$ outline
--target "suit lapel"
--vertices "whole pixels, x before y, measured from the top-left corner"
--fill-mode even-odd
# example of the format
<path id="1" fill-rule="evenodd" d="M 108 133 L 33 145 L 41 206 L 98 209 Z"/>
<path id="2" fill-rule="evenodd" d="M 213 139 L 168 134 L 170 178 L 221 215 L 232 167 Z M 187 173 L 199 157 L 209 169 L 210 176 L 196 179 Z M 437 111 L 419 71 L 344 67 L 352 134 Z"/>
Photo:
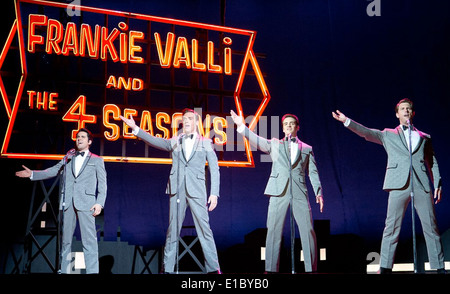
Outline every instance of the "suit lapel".
<path id="1" fill-rule="evenodd" d="M 192 158 L 197 149 L 197 147 L 199 143 L 200 139 L 200 135 L 198 134 L 194 137 L 196 137 L 194 143 L 194 145 L 193 145 L 191 153 L 188 159 L 187 158 L 188 163 Z"/>
<path id="2" fill-rule="evenodd" d="M 415 128 L 414 127 L 415 132 L 416 130 L 419 135 L 419 141 L 416 146 L 416 147 L 413 152 L 416 152 L 419 148 L 423 142 L 424 141 L 424 137 L 422 133 L 422 132 Z"/>
<path id="3" fill-rule="evenodd" d="M 186 144 L 185 139 L 186 141 L 185 137 L 182 137 L 181 142 L 181 152 L 185 161 L 187 162 L 186 153 Z"/>
<path id="4" fill-rule="evenodd" d="M 76 178 L 75 165 L 75 163 L 76 155 L 74 155 L 72 156 L 71 165 L 71 169 L 74 177 Z"/>
<path id="5" fill-rule="evenodd" d="M 73 162 L 72 167 L 72 171 L 75 178 L 79 177 L 84 170 L 91 157 L 92 153 L 90 151 L 89 153 L 85 159 L 82 166 L 81 167 L 79 172 L 77 176 L 75 170 L 75 160 Z M 73 158 L 75 159 L 75 157 Z"/>
<path id="6" fill-rule="evenodd" d="M 289 149 L 288 151 L 289 146 L 289 142 L 284 139 L 280 141 L 282 142 L 281 143 L 283 147 L 284 152 L 286 156 L 287 163 L 288 167 L 290 164 Z"/>
<path id="7" fill-rule="evenodd" d="M 397 126 L 397 132 L 400 138 L 400 139 L 407 151 L 409 151 L 408 144 L 407 144 L 405 136 L 403 131 L 400 126 Z"/>
<path id="8" fill-rule="evenodd" d="M 297 138 L 296 138 L 298 146 L 296 157 L 294 161 L 293 166 L 295 166 L 299 160 L 300 159 L 301 159 L 302 142 Z"/>
<path id="9" fill-rule="evenodd" d="M 192 158 L 194 154 L 195 153 L 200 140 L 200 136 L 198 133 L 195 137 L 194 145 L 193 146 L 189 158 L 187 158 L 186 151 L 186 139 L 184 136 L 182 139 L 182 153 L 184 158 L 186 162 L 189 162 Z"/>
<path id="10" fill-rule="evenodd" d="M 90 151 L 88 156 L 87 154 L 87 158 L 84 161 L 82 166 L 78 174 L 78 176 L 83 172 L 86 166 L 91 158 L 92 153 Z"/>
<path id="11" fill-rule="evenodd" d="M 291 165 L 290 166 L 294 167 L 297 163 L 301 156 L 302 143 L 297 137 L 296 140 L 298 146 L 297 153 L 295 159 Z M 283 146 L 284 151 L 285 149 L 286 158 L 288 161 L 288 166 L 290 162 L 291 164 L 291 159 L 289 155 L 290 155 L 289 150 L 288 150 L 290 142 L 287 141 L 283 139 L 281 142 Z"/>
<path id="12" fill-rule="evenodd" d="M 407 151 L 409 152 L 408 144 L 406 140 L 406 138 L 404 132 L 400 126 L 398 126 L 397 129 L 400 139 L 402 142 Z M 417 151 L 421 145 L 424 139 L 423 135 L 422 134 L 418 129 L 414 128 L 414 129 L 419 135 L 419 141 L 418 141 L 416 146 L 413 151 L 413 153 Z"/>

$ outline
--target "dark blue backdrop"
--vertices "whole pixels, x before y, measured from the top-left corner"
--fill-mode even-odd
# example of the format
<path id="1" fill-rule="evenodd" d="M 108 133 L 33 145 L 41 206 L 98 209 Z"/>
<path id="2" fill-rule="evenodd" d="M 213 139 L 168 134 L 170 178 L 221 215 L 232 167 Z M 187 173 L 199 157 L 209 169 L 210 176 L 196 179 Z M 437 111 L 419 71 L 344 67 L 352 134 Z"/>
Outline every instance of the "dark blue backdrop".
<path id="1" fill-rule="evenodd" d="M 322 215 L 310 194 L 313 219 L 330 219 L 331 234 L 354 234 L 378 246 L 383 230 L 388 193 L 381 191 L 387 156 L 381 146 L 366 142 L 346 129 L 331 117 L 331 112 L 337 109 L 366 126 L 381 129 L 398 125 L 393 106 L 402 98 L 409 97 L 415 102 L 416 110 L 415 126 L 431 135 L 443 180 L 443 200 L 436 208 L 438 223 L 442 233 L 450 227 L 448 212 L 450 203 L 446 185 L 449 174 L 450 159 L 447 155 L 448 147 L 450 60 L 450 2 L 413 0 L 381 1 L 381 16 L 370 17 L 366 14 L 367 0 L 332 1 L 326 0 L 282 1 L 247 1 L 227 0 L 226 5 L 225 25 L 244 29 L 257 30 L 254 52 L 266 54 L 266 58 L 259 61 L 272 97 L 264 114 L 280 116 L 288 111 L 300 117 L 300 138 L 314 147 L 325 197 L 325 208 Z M 123 241 L 148 247 L 163 246 L 168 222 L 168 199 L 164 192 L 170 166 L 154 165 L 106 163 L 108 175 L 108 195 L 105 211 L 105 240 L 115 240 L 118 227 Z M 248 169 L 221 167 L 221 196 L 217 209 L 210 214 L 210 222 L 220 251 L 244 241 L 244 236 L 255 229 L 265 227 L 268 199 L 262 194 L 270 171 L 270 163 L 260 161 L 257 151 L 254 155 L 256 167 Z M 220 1 L 175 1 L 95 1 L 81 0 L 84 5 L 215 24 L 220 24 Z M 23 236 L 32 183 L 14 178 L 13 174 L 23 163 L 34 169 L 43 163 L 1 159 L 2 168 L 3 204 L 2 222 L 8 241 Z M 0 44 L 4 42 L 12 22 L 13 15 L 3 17 Z M 411 234 L 410 218 L 406 216 L 401 237 L 409 238 Z M 1 131 L 5 130 L 7 121 L 2 110 Z"/>

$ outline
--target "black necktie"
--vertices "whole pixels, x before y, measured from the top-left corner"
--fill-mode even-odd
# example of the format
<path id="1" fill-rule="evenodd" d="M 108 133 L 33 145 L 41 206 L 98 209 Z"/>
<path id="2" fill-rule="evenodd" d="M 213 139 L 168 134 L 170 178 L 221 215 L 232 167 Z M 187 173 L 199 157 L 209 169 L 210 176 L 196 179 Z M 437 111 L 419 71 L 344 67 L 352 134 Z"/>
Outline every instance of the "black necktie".
<path id="1" fill-rule="evenodd" d="M 296 137 L 291 137 L 291 139 L 290 140 L 295 143 L 297 143 L 297 141 Z M 285 137 L 285 141 L 288 141 L 290 139 L 287 137 Z"/>
<path id="2" fill-rule="evenodd" d="M 186 138 L 193 139 L 194 134 L 188 134 L 190 135 L 186 135 Z"/>
<path id="3" fill-rule="evenodd" d="M 75 156 L 81 155 L 83 157 L 85 153 L 85 151 L 79 152 L 81 151 L 77 151 Z"/>

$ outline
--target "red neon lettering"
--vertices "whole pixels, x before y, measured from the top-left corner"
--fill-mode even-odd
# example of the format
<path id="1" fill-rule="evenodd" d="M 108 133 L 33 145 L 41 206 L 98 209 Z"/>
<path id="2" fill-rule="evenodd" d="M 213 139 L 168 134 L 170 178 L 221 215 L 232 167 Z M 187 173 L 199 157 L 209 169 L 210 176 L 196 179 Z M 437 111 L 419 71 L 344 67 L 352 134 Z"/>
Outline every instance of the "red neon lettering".
<path id="1" fill-rule="evenodd" d="M 122 33 L 116 28 L 109 31 L 108 27 L 95 26 L 95 34 L 89 24 L 81 24 L 79 34 L 76 24 L 72 22 L 67 23 L 65 28 L 58 20 L 50 19 L 44 15 L 30 14 L 28 30 L 28 51 L 34 53 L 37 45 L 45 45 L 46 54 L 58 54 L 80 56 L 85 57 L 87 52 L 90 58 L 96 59 L 100 56 L 103 61 L 108 60 L 108 54 L 112 61 L 117 62 L 145 63 L 144 58 L 135 54 L 142 52 L 142 47 L 135 43 L 145 39 L 143 32 L 131 30 L 128 34 L 128 25 L 124 22 L 120 22 L 118 26 Z M 216 50 L 212 41 L 207 42 L 207 55 L 206 62 L 199 62 L 199 47 L 198 40 L 192 38 L 190 52 L 188 41 L 185 37 L 178 37 L 175 45 L 175 34 L 168 31 L 164 44 L 158 32 L 154 34 L 157 51 L 161 67 L 166 68 L 174 67 L 178 68 L 182 66 L 197 71 L 216 73 L 232 74 L 231 50 L 228 46 L 224 48 L 224 67 L 215 63 L 214 55 Z M 47 26 L 47 31 L 46 39 L 36 33 L 36 26 Z M 222 43 L 227 46 L 232 44 L 231 38 L 225 37 Z M 114 42 L 119 38 L 119 48 L 116 48 Z"/>
<path id="2" fill-rule="evenodd" d="M 132 88 L 130 88 L 134 91 L 140 91 L 144 89 L 144 84 L 143 80 L 137 78 L 133 78 L 131 82 L 132 84 Z"/>
<path id="3" fill-rule="evenodd" d="M 158 129 L 163 131 L 164 135 L 162 137 L 160 134 L 156 134 L 156 138 L 157 137 L 169 138 L 169 130 L 166 128 L 162 126 L 162 121 L 163 121 L 168 124 L 170 124 L 171 120 L 169 115 L 166 113 L 162 112 L 158 112 L 156 115 L 156 125 Z"/>
<path id="4" fill-rule="evenodd" d="M 203 63 L 199 63 L 198 60 L 198 40 L 194 39 L 192 39 L 192 69 L 195 70 L 205 72 L 206 70 L 206 65 Z"/>
<path id="5" fill-rule="evenodd" d="M 135 45 L 135 41 L 144 39 L 144 34 L 143 32 L 135 31 L 130 31 L 129 36 L 129 61 L 135 63 L 144 63 L 144 58 L 135 56 L 136 51 L 137 52 L 142 52 L 142 48 L 139 46 Z"/>
<path id="6" fill-rule="evenodd" d="M 142 113 L 141 118 L 140 128 L 144 131 L 146 131 L 150 133 L 152 135 L 154 134 L 153 130 L 151 114 L 150 111 L 146 110 L 145 109 Z"/>
<path id="7" fill-rule="evenodd" d="M 73 54 L 73 55 L 78 56 L 79 52 L 78 51 L 78 36 L 77 31 L 76 24 L 72 22 L 68 22 L 66 27 L 66 31 L 65 33 L 63 45 L 62 52 L 63 55 L 68 56 L 69 54 L 69 50 L 71 50 Z"/>
<path id="8" fill-rule="evenodd" d="M 232 55 L 231 48 L 228 47 L 224 49 L 224 71 L 226 75 L 231 75 L 232 73 Z M 232 42 L 231 38 L 227 37 L 226 36 L 223 40 L 223 43 L 228 46 L 232 44 Z"/>
<path id="9" fill-rule="evenodd" d="M 159 112 L 156 114 L 155 121 L 156 129 L 163 132 L 160 134 L 154 134 L 151 112 L 148 110 L 143 110 L 140 119 L 140 128 L 144 131 L 148 132 L 152 135 L 165 138 L 176 137 L 178 134 L 178 128 L 182 120 L 182 112 L 174 112 L 171 117 L 167 112 Z M 119 116 L 122 112 L 116 104 L 106 104 L 103 108 L 103 125 L 109 130 L 104 132 L 105 138 L 110 141 L 117 141 L 121 136 L 126 139 L 134 139 L 135 137 L 130 129 L 125 123 L 121 123 Z M 214 143 L 218 145 L 225 145 L 227 141 L 227 136 L 223 128 L 227 128 L 227 122 L 225 118 L 215 116 L 212 122 L 215 136 Z M 199 122 L 198 129 L 199 134 L 205 137 L 209 138 L 211 134 L 211 116 L 207 114 L 204 121 L 200 120 Z M 123 111 L 123 116 L 128 117 L 133 116 L 136 121 L 139 121 L 138 116 L 138 110 L 126 108 Z M 163 125 L 170 125 L 170 128 Z M 111 121 L 113 120 L 117 121 L 117 123 Z"/>
<path id="10" fill-rule="evenodd" d="M 172 56 L 173 52 L 175 35 L 174 34 L 170 32 L 168 33 L 166 38 L 165 53 L 163 54 L 162 44 L 159 33 L 155 32 L 154 34 L 155 38 L 155 41 L 157 48 L 158 55 L 160 62 L 161 67 L 165 68 L 169 68 L 172 60 Z"/>
<path id="11" fill-rule="evenodd" d="M 120 120 L 120 110 L 116 105 L 112 104 L 106 104 L 103 108 L 103 125 L 107 128 L 108 128 L 112 130 L 111 132 L 107 131 L 104 132 L 104 135 L 107 140 L 111 141 L 115 141 L 119 138 L 120 130 L 119 126 L 115 124 L 111 124 L 109 121 L 109 116 L 111 113 L 115 121 L 116 120 Z"/>
<path id="12" fill-rule="evenodd" d="M 108 79 L 106 86 L 107 88 L 111 88 L 112 87 L 117 88 L 117 81 L 115 76 L 111 75 Z"/>
<path id="13" fill-rule="evenodd" d="M 199 120 L 198 129 L 199 134 L 200 134 L 205 137 L 209 138 L 210 134 L 210 131 L 211 119 L 209 114 L 207 114 L 205 118 L 205 122 L 206 128 L 204 128 L 202 120 Z"/>
<path id="14" fill-rule="evenodd" d="M 215 65 L 214 62 L 214 43 L 211 41 L 209 41 L 208 44 L 208 48 L 207 52 L 208 58 L 208 70 L 209 72 L 220 73 L 222 72 L 222 67 L 219 65 Z"/>
<path id="15" fill-rule="evenodd" d="M 79 55 L 83 57 L 85 56 L 85 50 L 87 49 L 89 56 L 90 57 L 94 59 L 98 59 L 99 55 L 100 35 L 100 26 L 98 25 L 95 26 L 95 35 L 93 38 L 91 26 L 87 24 L 82 24 L 80 30 L 80 40 L 79 47 L 80 45 L 79 51 Z"/>
<path id="16" fill-rule="evenodd" d="M 62 24 L 58 21 L 53 19 L 49 19 L 48 21 L 47 36 L 46 47 L 45 52 L 46 50 L 47 54 L 52 54 L 54 49 L 55 54 L 61 54 L 61 48 L 60 48 L 58 43 L 62 42 L 63 37 L 63 33 L 62 35 L 63 28 Z"/>
<path id="17" fill-rule="evenodd" d="M 57 101 L 53 100 L 58 97 L 58 93 L 49 93 L 45 91 L 43 92 L 37 92 L 32 90 L 28 90 L 27 92 L 28 96 L 28 104 L 30 109 L 34 109 L 34 105 L 36 105 L 36 109 L 49 110 L 53 111 L 58 109 L 57 108 Z"/>
<path id="18" fill-rule="evenodd" d="M 174 137 L 178 135 L 178 128 L 179 126 L 182 122 L 182 113 L 174 113 L 172 116 L 172 136 Z"/>
<path id="19" fill-rule="evenodd" d="M 176 68 L 180 68 L 182 63 L 189 70 L 192 66 L 192 70 L 205 72 L 206 71 L 213 73 L 222 73 L 223 69 L 221 65 L 215 64 L 215 57 L 214 59 L 215 49 L 214 44 L 211 40 L 207 44 L 207 55 L 206 62 L 207 64 L 199 62 L 198 57 L 199 55 L 198 40 L 192 39 L 191 44 L 191 56 L 189 50 L 187 39 L 184 37 L 178 37 L 177 40 L 176 47 L 174 42 L 175 38 L 174 34 L 170 32 L 167 35 L 165 48 L 163 54 L 163 47 L 159 33 L 155 32 L 154 35 L 159 59 L 161 67 L 166 68 L 170 68 L 171 64 Z M 226 75 L 232 75 L 232 53 L 231 48 L 227 47 L 224 50 L 224 65 L 225 69 L 224 71 Z M 230 37 L 225 37 L 222 42 L 226 45 L 231 45 L 232 41 Z M 173 54 L 174 48 L 175 46 L 175 51 Z M 192 55 L 192 64 L 191 61 L 191 57 Z M 173 61 L 171 60 L 173 55 Z"/>
<path id="20" fill-rule="evenodd" d="M 176 68 L 180 68 L 180 63 L 184 63 L 185 67 L 187 68 L 191 68 L 191 64 L 190 59 L 187 41 L 188 40 L 184 37 L 178 37 L 175 53 L 173 62 L 173 66 Z"/>
<path id="21" fill-rule="evenodd" d="M 41 25 L 47 25 L 47 20 L 48 20 L 47 16 L 43 15 L 39 15 L 31 14 L 30 13 L 29 18 L 28 43 L 28 51 L 34 53 L 35 51 L 35 45 L 38 44 L 44 44 L 44 37 L 35 34 L 36 26 Z"/>
<path id="22" fill-rule="evenodd" d="M 90 115 L 86 114 L 86 97 L 81 94 L 78 98 L 62 118 L 63 121 L 68 122 L 77 122 L 79 127 L 75 130 L 72 130 L 72 139 L 75 140 L 76 138 L 76 132 L 81 128 L 85 127 L 85 123 L 96 123 L 97 119 L 95 115 Z"/>
<path id="23" fill-rule="evenodd" d="M 124 77 L 119 77 L 117 81 L 117 87 L 115 88 L 120 89 L 122 89 L 123 88 L 127 90 L 131 90 L 131 84 L 130 80 L 132 79 L 128 79 L 128 81 L 126 81 Z"/>
<path id="24" fill-rule="evenodd" d="M 142 79 L 136 78 L 130 78 L 126 79 L 123 77 L 119 77 L 118 80 L 115 76 L 111 75 L 108 79 L 106 86 L 108 88 L 122 89 L 128 90 L 139 91 L 143 90 L 144 86 L 144 82 Z"/>
<path id="25" fill-rule="evenodd" d="M 223 131 L 224 128 L 227 128 L 227 120 L 222 117 L 214 117 L 213 122 L 213 126 L 215 134 L 220 136 L 223 138 L 221 139 L 220 139 L 216 136 L 215 135 L 214 142 L 215 144 L 220 145 L 225 145 L 227 141 L 227 137 L 226 132 Z"/>
<path id="26" fill-rule="evenodd" d="M 116 28 L 113 29 L 109 35 L 108 34 L 108 30 L 106 27 L 102 27 L 101 34 L 101 59 L 106 62 L 107 58 L 106 54 L 108 50 L 111 57 L 111 59 L 115 62 L 119 61 L 119 57 L 115 48 L 113 44 L 113 42 L 117 37 L 120 33 Z"/>
<path id="27" fill-rule="evenodd" d="M 47 92 L 41 93 L 42 92 L 37 92 L 36 99 L 36 108 L 39 109 L 47 110 L 47 102 L 46 104 L 47 96 Z"/>
<path id="28" fill-rule="evenodd" d="M 57 109 L 57 101 L 54 100 L 54 98 L 58 98 L 58 93 L 50 93 L 49 97 L 49 101 L 48 106 L 49 104 L 49 110 L 56 111 Z"/>
<path id="29" fill-rule="evenodd" d="M 27 91 L 29 99 L 29 103 L 28 104 L 30 109 L 33 109 L 34 107 L 34 98 L 36 94 L 36 92 L 31 90 L 29 90 Z"/>

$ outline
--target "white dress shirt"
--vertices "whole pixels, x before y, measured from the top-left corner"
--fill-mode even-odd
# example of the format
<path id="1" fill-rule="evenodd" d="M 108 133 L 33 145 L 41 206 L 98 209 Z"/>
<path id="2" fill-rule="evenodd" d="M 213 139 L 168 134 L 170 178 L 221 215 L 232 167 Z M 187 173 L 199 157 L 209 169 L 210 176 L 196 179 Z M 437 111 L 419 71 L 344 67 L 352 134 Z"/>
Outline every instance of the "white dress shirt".
<path id="1" fill-rule="evenodd" d="M 81 154 L 77 156 L 74 155 L 73 160 L 74 160 L 75 168 L 75 176 L 79 176 L 78 175 L 82 167 L 85 160 L 89 154 L 89 150 L 86 150 L 83 156 Z"/>
<path id="2" fill-rule="evenodd" d="M 418 133 L 414 128 L 412 131 L 411 129 L 411 143 L 413 147 L 412 150 L 415 150 L 420 139 L 420 135 Z M 408 147 L 409 148 L 410 148 L 409 143 L 410 145 L 409 135 L 409 131 L 408 129 L 404 130 L 401 125 L 400 127 L 403 131 Z"/>
<path id="3" fill-rule="evenodd" d="M 298 150 L 298 143 L 290 141 L 290 149 L 291 161 L 291 165 L 294 164 L 295 161 L 297 156 Z"/>
<path id="4" fill-rule="evenodd" d="M 197 133 L 194 132 L 193 135 L 192 140 L 189 135 L 188 137 L 186 134 L 184 148 L 186 159 L 189 159 L 193 149 L 196 137 L 197 137 Z"/>

